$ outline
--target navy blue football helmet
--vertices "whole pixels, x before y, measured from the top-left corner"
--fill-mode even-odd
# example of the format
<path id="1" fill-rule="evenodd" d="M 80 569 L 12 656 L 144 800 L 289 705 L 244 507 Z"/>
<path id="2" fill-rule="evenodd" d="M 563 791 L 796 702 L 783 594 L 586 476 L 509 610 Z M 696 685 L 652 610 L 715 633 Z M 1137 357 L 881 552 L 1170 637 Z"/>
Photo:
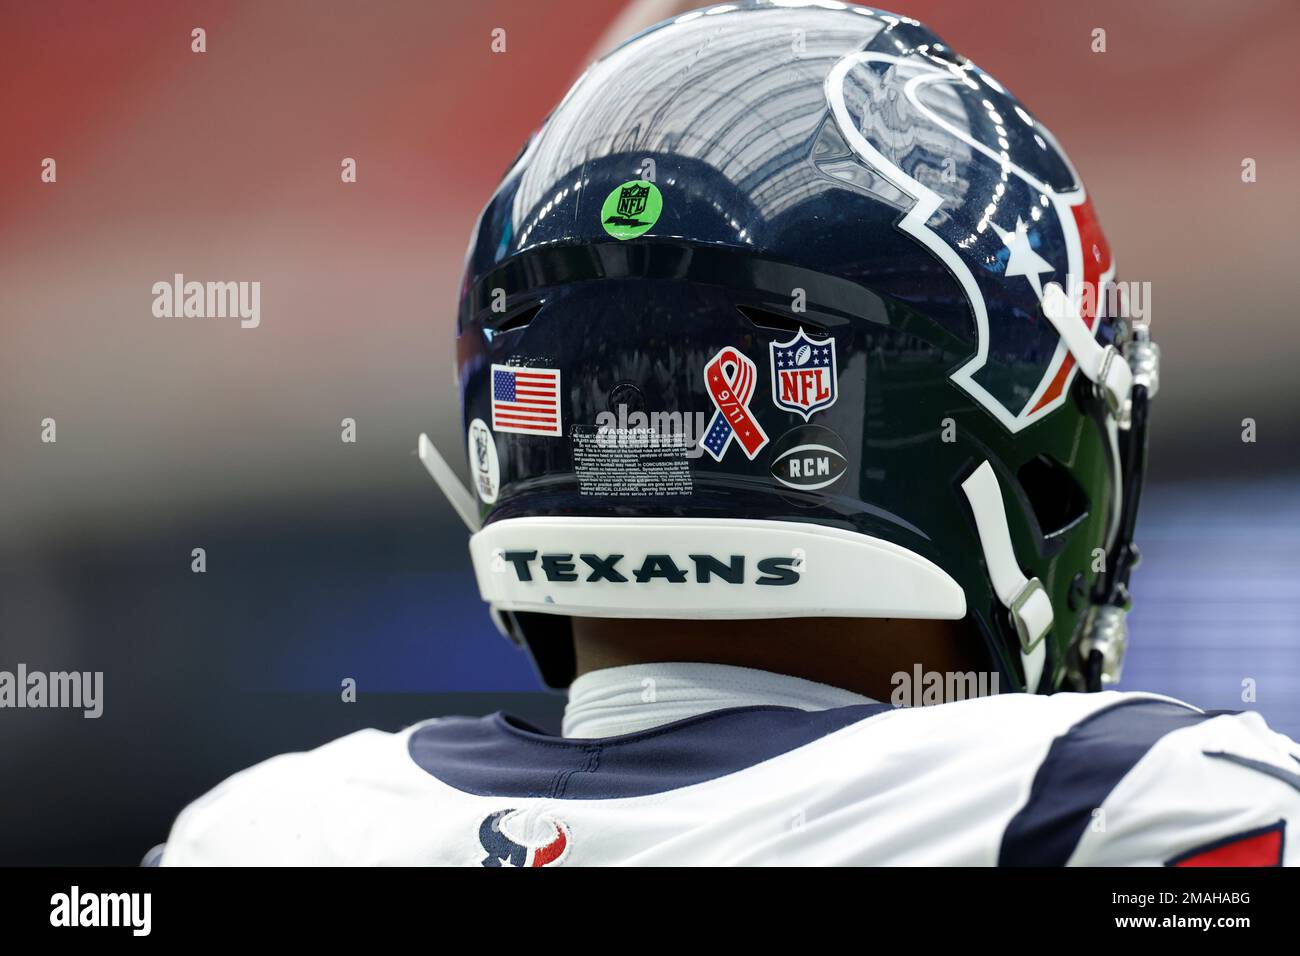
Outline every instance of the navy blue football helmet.
<path id="1" fill-rule="evenodd" d="M 480 589 L 503 633 L 530 650 L 546 684 L 561 689 L 573 679 L 572 616 L 712 619 L 846 617 L 969 619 L 1004 690 L 1094 689 L 1119 678 L 1134 524 L 1145 459 L 1147 405 L 1157 386 L 1157 352 L 1145 328 L 1115 309 L 1112 256 L 1079 177 L 1049 131 L 1005 88 L 914 20 L 840 3 L 752 2 L 701 9 L 640 33 L 589 68 L 530 140 L 483 211 L 469 247 L 458 320 L 457 362 L 472 489 L 468 492 L 422 435 L 421 456 L 473 532 L 470 547 Z"/>

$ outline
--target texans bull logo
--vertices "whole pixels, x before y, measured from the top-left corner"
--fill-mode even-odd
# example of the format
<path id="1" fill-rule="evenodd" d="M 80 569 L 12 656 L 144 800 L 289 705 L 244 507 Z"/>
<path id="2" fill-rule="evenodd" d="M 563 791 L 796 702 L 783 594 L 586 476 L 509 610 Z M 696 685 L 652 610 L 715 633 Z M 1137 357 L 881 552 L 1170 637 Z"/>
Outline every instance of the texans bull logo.
<path id="1" fill-rule="evenodd" d="M 483 867 L 542 867 L 559 864 L 567 853 L 570 841 L 567 827 L 557 819 L 525 810 L 511 808 L 496 812 L 484 819 L 479 828 L 479 841 L 486 854 L 481 861 Z M 541 842 L 528 840 L 528 834 L 537 829 L 543 830 Z"/>
<path id="2" fill-rule="evenodd" d="M 1077 366 L 1041 307 L 1045 288 L 1055 282 L 1068 294 L 1089 326 L 1095 329 L 1114 269 L 1109 250 L 1079 178 L 1052 134 L 994 79 L 967 62 L 946 60 L 939 46 L 934 54 L 905 56 L 874 50 L 852 52 L 838 61 L 827 76 L 825 91 L 837 128 L 858 160 L 879 177 L 871 189 L 907 210 L 895 226 L 925 246 L 960 285 L 970 308 L 938 315 L 948 331 L 970 344 L 971 354 L 949 377 L 1012 432 L 1020 431 L 1064 403 Z M 920 298 L 918 308 L 933 305 Z"/>

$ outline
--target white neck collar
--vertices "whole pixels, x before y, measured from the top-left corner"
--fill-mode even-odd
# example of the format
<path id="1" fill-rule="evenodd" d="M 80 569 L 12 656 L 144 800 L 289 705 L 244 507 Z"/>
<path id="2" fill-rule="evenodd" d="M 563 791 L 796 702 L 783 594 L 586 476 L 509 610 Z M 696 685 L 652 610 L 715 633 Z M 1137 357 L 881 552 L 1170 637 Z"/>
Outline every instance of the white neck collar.
<path id="1" fill-rule="evenodd" d="M 636 732 L 721 709 L 763 705 L 789 707 L 809 711 L 872 703 L 872 699 L 831 686 L 771 672 L 735 666 L 701 663 L 656 663 L 613 667 L 586 673 L 572 682 L 562 724 L 564 738 L 601 738 Z"/>

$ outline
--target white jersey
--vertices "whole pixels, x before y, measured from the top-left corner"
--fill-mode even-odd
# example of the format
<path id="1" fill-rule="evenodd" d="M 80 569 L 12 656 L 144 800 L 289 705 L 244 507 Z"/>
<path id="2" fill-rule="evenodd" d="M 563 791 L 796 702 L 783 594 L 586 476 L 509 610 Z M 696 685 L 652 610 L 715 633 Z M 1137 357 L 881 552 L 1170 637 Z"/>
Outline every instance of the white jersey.
<path id="1" fill-rule="evenodd" d="M 310 752 L 278 756 L 233 777 L 188 807 L 175 823 L 161 860 L 164 865 L 259 864 L 533 866 L 556 865 L 1271 865 L 1300 863 L 1299 841 L 1285 839 L 1286 828 L 1300 820 L 1300 748 L 1253 713 L 1215 714 L 1157 695 L 1110 692 L 1098 694 L 1002 695 L 907 710 L 873 703 L 813 710 L 763 705 L 728 707 L 611 738 L 573 739 L 543 733 L 504 715 L 430 720 L 394 734 L 365 729 Z"/>

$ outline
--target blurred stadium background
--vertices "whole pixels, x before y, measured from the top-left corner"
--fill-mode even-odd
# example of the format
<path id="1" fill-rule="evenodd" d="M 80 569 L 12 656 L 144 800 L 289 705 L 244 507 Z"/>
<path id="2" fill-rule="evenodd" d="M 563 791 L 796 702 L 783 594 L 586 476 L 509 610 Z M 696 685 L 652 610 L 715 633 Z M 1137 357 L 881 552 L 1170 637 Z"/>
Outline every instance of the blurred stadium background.
<path id="1" fill-rule="evenodd" d="M 446 3 L 150 3 L 7 3 L 0 17 L 0 525 L 0 666 L 105 671 L 105 716 L 93 721 L 69 712 L 0 710 L 0 863 L 133 862 L 165 833 L 180 806 L 231 772 L 274 752 L 307 747 L 364 725 L 395 728 L 426 715 L 507 706 L 546 723 L 561 702 L 536 690 L 528 664 L 495 635 L 474 590 L 461 528 L 413 456 L 418 432 L 459 449 L 451 338 L 461 259 L 474 216 L 525 138 L 565 90 L 623 6 L 621 0 Z M 1206 707 L 1258 707 L 1278 729 L 1300 737 L 1300 389 L 1295 380 L 1299 125 L 1293 119 L 1300 6 L 1288 0 L 1095 2 L 900 0 L 897 11 L 921 19 L 1015 91 L 1052 127 L 1083 173 L 1125 277 L 1153 283 L 1153 327 L 1166 361 L 1154 442 L 1126 688 L 1167 692 Z M 262 281 L 262 327 L 244 331 L 235 320 L 157 320 L 151 314 L 151 284 L 180 272 L 197 279 Z M 338 703 L 340 679 L 358 680 L 359 702 Z M 358 184 L 339 183 L 342 158 L 358 160 Z M 357 419 L 357 444 L 339 442 L 341 418 Z M 38 181 L 45 156 L 58 160 L 57 185 Z M 192 27 L 207 29 L 208 53 L 190 53 Z M 207 549 L 207 574 L 189 572 L 193 547 Z M 1242 158 L 1258 160 L 1259 182 L 1241 183 Z M 40 442 L 44 417 L 57 419 L 58 443 Z M 1091 30 L 1107 30 L 1107 53 L 1091 53 Z M 490 52 L 492 28 L 506 29 L 506 53 Z M 1258 442 L 1240 440 L 1245 417 L 1257 421 Z M 1242 703 L 1244 679 L 1257 681 L 1258 703 Z"/>

